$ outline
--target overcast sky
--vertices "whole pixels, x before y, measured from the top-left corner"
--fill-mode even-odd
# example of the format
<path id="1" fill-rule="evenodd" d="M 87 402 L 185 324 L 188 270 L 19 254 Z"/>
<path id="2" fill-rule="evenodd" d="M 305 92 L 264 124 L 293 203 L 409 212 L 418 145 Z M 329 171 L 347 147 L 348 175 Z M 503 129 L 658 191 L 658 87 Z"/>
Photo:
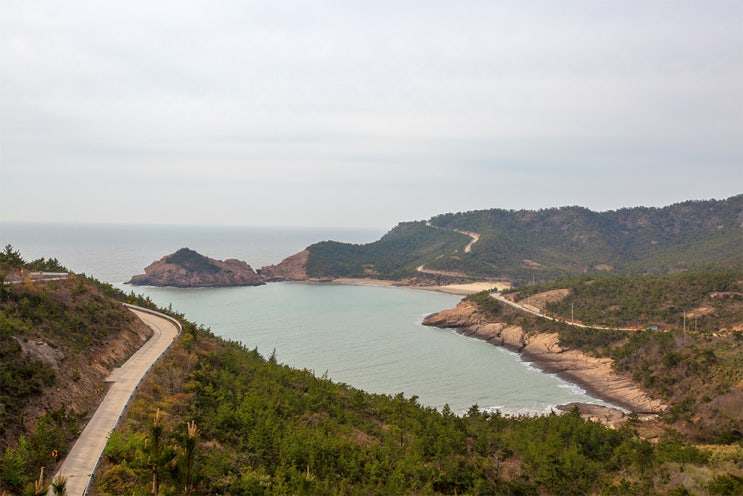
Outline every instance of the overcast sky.
<path id="1" fill-rule="evenodd" d="M 726 198 L 743 192 L 743 1 L 493 1 L 282 1 L 54 1 L 0 0 L 0 220 L 148 223 L 390 227 L 400 221 L 422 219 L 441 213 L 488 208 L 528 209 L 578 205 L 601 211 L 630 206 L 662 206 L 690 199 Z"/>

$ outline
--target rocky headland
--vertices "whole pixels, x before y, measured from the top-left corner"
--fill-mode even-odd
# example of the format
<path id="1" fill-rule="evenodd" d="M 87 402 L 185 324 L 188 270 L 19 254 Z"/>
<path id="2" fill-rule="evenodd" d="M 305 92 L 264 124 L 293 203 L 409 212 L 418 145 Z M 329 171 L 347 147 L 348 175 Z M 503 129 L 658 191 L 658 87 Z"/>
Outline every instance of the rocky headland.
<path id="1" fill-rule="evenodd" d="M 283 281 L 305 281 L 309 279 L 306 270 L 306 265 L 309 254 L 308 249 L 288 257 L 276 265 L 264 266 L 258 272 L 262 280 L 266 282 Z"/>
<path id="2" fill-rule="evenodd" d="M 128 284 L 138 285 L 185 287 L 211 287 L 254 286 L 264 284 L 264 280 L 245 262 L 236 259 L 218 260 L 206 257 L 188 248 L 182 248 L 174 253 L 166 256 L 145 268 L 145 274 L 133 276 Z"/>
<path id="3" fill-rule="evenodd" d="M 557 333 L 526 332 L 522 327 L 493 321 L 480 313 L 476 303 L 464 300 L 453 309 L 446 310 L 427 316 L 424 321 L 424 325 L 442 328 L 452 328 L 462 334 L 482 339 L 492 344 L 504 347 L 520 354 L 524 360 L 531 362 L 546 371 L 559 374 L 563 378 L 581 386 L 590 393 L 607 401 L 637 413 L 654 414 L 662 412 L 666 407 L 663 403 L 650 397 L 634 383 L 630 377 L 621 375 L 612 369 L 612 359 L 592 357 L 578 350 L 565 349 L 560 347 Z"/>

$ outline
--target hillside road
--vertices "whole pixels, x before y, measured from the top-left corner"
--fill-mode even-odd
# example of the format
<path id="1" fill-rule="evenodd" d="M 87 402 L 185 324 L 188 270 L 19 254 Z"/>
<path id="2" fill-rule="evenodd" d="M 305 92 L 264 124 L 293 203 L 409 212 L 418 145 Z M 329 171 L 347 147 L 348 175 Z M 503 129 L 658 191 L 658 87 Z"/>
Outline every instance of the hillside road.
<path id="1" fill-rule="evenodd" d="M 614 331 L 633 331 L 631 332 L 642 330 L 639 328 L 634 328 L 612 327 L 597 325 L 591 325 L 549 316 L 539 311 L 539 309 L 532 307 L 531 308 L 508 299 L 504 297 L 498 292 L 491 293 L 491 297 L 501 302 L 519 310 L 545 319 L 581 328 Z"/>
<path id="2" fill-rule="evenodd" d="M 129 308 L 153 330 L 153 336 L 120 367 L 113 370 L 106 382 L 112 383 L 105 397 L 66 457 L 56 475 L 62 474 L 67 480 L 67 491 L 69 496 L 83 496 L 107 441 L 108 436 L 117 424 L 137 386 L 153 364 L 169 346 L 180 331 L 176 324 L 165 318 L 138 310 Z"/>

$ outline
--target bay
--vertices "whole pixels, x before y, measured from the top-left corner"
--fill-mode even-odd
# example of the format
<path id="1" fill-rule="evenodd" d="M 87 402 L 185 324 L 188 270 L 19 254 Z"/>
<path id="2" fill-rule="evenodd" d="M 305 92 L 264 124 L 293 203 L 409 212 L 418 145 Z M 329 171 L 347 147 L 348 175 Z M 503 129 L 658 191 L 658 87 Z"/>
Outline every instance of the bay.
<path id="1" fill-rule="evenodd" d="M 591 397 L 578 387 L 522 362 L 516 353 L 449 331 L 422 326 L 424 315 L 455 306 L 460 297 L 415 289 L 314 283 L 274 283 L 257 287 L 180 289 L 176 288 L 132 287 L 122 283 L 142 271 L 146 265 L 186 245 L 212 258 L 240 258 L 257 267 L 273 264 L 315 242 L 328 239 L 360 243 L 380 238 L 384 230 L 305 228 L 255 228 L 229 227 L 0 224 L 0 243 L 13 245 L 27 259 L 55 257 L 74 272 L 84 272 L 120 288 L 149 296 L 158 306 L 171 307 L 222 337 L 240 342 L 266 356 L 275 353 L 278 361 L 374 393 L 415 395 L 423 405 L 441 408 L 446 405 L 459 414 L 475 404 L 482 408 L 510 413 L 548 413 L 555 405 L 569 402 L 606 403 Z"/>

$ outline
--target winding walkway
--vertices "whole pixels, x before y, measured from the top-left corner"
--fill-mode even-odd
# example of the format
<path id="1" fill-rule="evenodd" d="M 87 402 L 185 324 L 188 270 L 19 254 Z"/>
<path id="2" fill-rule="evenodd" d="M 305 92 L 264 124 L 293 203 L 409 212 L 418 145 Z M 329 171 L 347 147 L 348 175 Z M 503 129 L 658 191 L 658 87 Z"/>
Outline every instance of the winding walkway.
<path id="1" fill-rule="evenodd" d="M 130 306 L 128 307 L 153 330 L 153 336 L 119 368 L 114 369 L 106 381 L 113 383 L 105 397 L 68 454 L 56 475 L 63 475 L 67 480 L 67 495 L 72 496 L 82 496 L 87 494 L 88 485 L 106 444 L 108 436 L 118 423 L 134 392 L 142 379 L 161 355 L 168 349 L 180 331 L 178 323 L 166 316 Z"/>

